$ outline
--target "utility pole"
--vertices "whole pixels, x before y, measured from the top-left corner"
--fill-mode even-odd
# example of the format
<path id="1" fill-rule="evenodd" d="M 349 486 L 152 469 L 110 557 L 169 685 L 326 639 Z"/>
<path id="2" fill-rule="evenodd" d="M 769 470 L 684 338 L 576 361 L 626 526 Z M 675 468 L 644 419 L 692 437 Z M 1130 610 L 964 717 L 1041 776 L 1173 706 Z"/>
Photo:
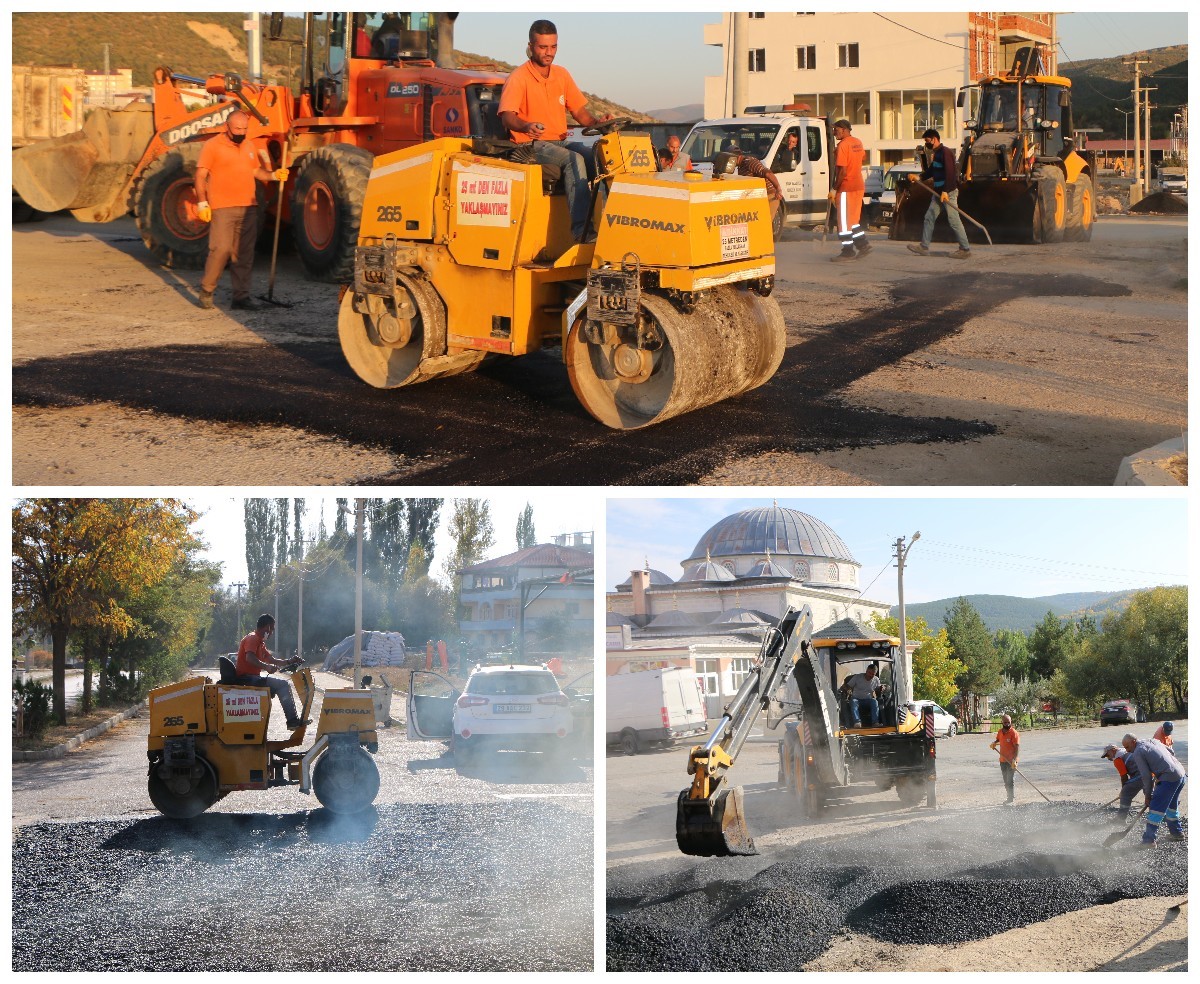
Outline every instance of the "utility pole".
<path id="1" fill-rule="evenodd" d="M 297 642 L 296 651 L 297 658 L 302 659 L 303 601 L 304 568 L 303 545 L 307 542 L 316 542 L 301 538 L 298 542 L 297 546 L 299 554 L 297 561 L 298 607 Z"/>
<path id="2" fill-rule="evenodd" d="M 356 567 L 356 583 L 353 686 L 357 689 L 360 685 L 361 673 L 362 617 L 363 573 L 363 550 L 365 498 L 355 498 Z"/>
<path id="3" fill-rule="evenodd" d="M 1150 147 L 1151 143 L 1150 110 L 1151 112 L 1150 93 L 1157 90 L 1157 87 L 1147 87 L 1142 90 L 1145 94 L 1145 121 L 1146 143 L 1146 165 L 1143 190 L 1145 194 L 1149 194 L 1150 188 L 1151 153 Z"/>
<path id="4" fill-rule="evenodd" d="M 904 588 L 904 568 L 908 553 L 921 535 L 919 531 L 913 534 L 911 541 L 906 548 L 904 537 L 899 537 L 894 545 L 895 549 L 896 565 L 898 572 L 898 600 L 901 647 L 901 678 L 896 681 L 897 703 L 913 700 L 913 683 L 907 648 L 907 637 L 905 615 Z"/>
<path id="5" fill-rule="evenodd" d="M 1142 177 L 1139 169 L 1141 165 L 1140 120 L 1139 114 L 1141 106 L 1140 65 L 1149 62 L 1145 59 L 1124 60 L 1123 64 L 1133 66 L 1135 75 L 1133 94 L 1134 154 L 1134 184 L 1139 187 L 1139 192 L 1145 192 L 1142 188 Z M 1136 200 L 1140 200 L 1143 193 L 1139 193 Z M 1136 203 L 1131 195 L 1131 205 Z"/>
<path id="6" fill-rule="evenodd" d="M 237 621 L 238 631 L 238 639 L 240 640 L 244 634 L 243 631 L 242 610 L 241 597 L 242 589 L 246 587 L 246 583 L 236 583 L 232 585 L 237 591 L 237 607 L 238 617 Z"/>

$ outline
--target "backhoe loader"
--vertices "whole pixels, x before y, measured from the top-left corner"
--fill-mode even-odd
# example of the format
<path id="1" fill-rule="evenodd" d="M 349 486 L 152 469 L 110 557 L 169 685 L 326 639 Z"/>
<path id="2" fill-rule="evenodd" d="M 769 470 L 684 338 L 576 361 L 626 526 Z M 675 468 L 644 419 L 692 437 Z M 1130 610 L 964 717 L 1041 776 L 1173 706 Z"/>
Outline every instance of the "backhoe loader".
<path id="1" fill-rule="evenodd" d="M 693 782 L 677 799 L 676 841 L 683 854 L 706 856 L 752 855 L 758 853 L 746 822 L 742 787 L 730 787 L 727 776 L 760 714 L 766 710 L 768 729 L 797 715 L 797 723 L 788 722 L 780 748 L 782 784 L 800 794 L 803 814 L 811 819 L 821 816 L 829 789 L 871 780 L 883 788 L 896 785 L 905 804 L 916 805 L 915 796 L 928 796 L 930 806 L 935 805 L 934 736 L 932 710 L 923 715 L 905 711 L 907 672 L 893 672 L 899 656 L 898 640 L 875 635 L 846 619 L 813 636 L 811 611 L 807 608 L 790 611 L 765 635 L 758 658 L 706 744 L 691 749 L 687 770 Z M 853 670 L 862 670 L 873 661 L 888 671 L 880 675 L 892 692 L 883 694 L 878 721 L 853 723 L 842 685 Z"/>
<path id="2" fill-rule="evenodd" d="M 583 132 L 600 138 L 594 146 L 597 180 L 609 186 L 604 207 L 593 194 L 594 241 L 575 243 L 557 169 L 533 164 L 526 145 L 487 139 L 443 139 L 376 158 L 367 188 L 352 285 L 342 289 L 338 328 L 343 353 L 356 375 L 377 388 L 400 387 L 473 370 L 489 355 L 517 356 L 560 345 L 573 391 L 590 414 L 610 428 L 640 428 L 748 391 L 768 381 L 781 363 L 785 340 L 783 316 L 771 295 L 776 267 L 765 181 L 735 176 L 736 157 L 719 154 L 711 178 L 696 173 L 660 172 L 648 134 L 623 131 L 630 121 L 621 117 Z"/>
<path id="3" fill-rule="evenodd" d="M 1053 243 L 1090 240 L 1095 219 L 1095 154 L 1074 147 L 1070 79 L 1047 74 L 1040 49 L 1029 47 L 1018 50 L 1010 71 L 987 78 L 959 92 L 958 106 L 962 108 L 969 98 L 976 115 L 965 123 L 967 132 L 958 155 L 960 210 L 987 229 L 991 241 L 999 243 Z M 930 198 L 930 190 L 906 186 L 900 189 L 889 239 L 919 241 Z M 955 238 L 943 212 L 935 226 L 934 239 L 945 242 Z M 971 221 L 963 223 L 969 239 L 981 243 L 985 236 Z M 918 159 L 927 167 L 922 146 L 917 148 Z"/>
<path id="4" fill-rule="evenodd" d="M 379 774 L 372 756 L 378 749 L 373 693 L 368 689 L 326 690 L 323 695 L 315 740 L 309 748 L 302 749 L 308 726 L 301 726 L 282 739 L 267 738 L 273 698 L 268 688 L 236 683 L 236 671 L 232 659 L 220 656 L 220 682 L 214 683 L 206 677 L 194 677 L 149 693 L 148 794 L 155 807 L 168 818 L 195 818 L 232 791 L 298 784 L 302 793 L 314 792 L 321 805 L 338 814 L 361 812 L 372 804 L 379 788 Z M 291 683 L 300 698 L 300 719 L 307 720 L 316 690 L 311 670 L 293 661 Z"/>

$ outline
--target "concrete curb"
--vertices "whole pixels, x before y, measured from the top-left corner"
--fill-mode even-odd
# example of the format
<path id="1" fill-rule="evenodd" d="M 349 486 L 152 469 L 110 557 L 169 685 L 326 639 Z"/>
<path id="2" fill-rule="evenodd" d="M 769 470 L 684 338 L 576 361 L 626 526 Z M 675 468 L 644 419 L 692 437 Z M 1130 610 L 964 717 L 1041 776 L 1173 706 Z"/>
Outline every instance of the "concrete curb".
<path id="1" fill-rule="evenodd" d="M 1114 486 L 1159 486 L 1182 487 L 1180 482 L 1166 469 L 1165 462 L 1178 455 L 1187 453 L 1187 434 L 1177 437 L 1123 459 L 1114 482 Z"/>
<path id="2" fill-rule="evenodd" d="M 13 761 L 42 761 L 60 758 L 79 747 L 85 742 L 95 738 L 119 724 L 140 713 L 148 704 L 144 703 L 129 708 L 119 713 L 61 744 L 49 749 L 30 751 L 13 750 Z"/>

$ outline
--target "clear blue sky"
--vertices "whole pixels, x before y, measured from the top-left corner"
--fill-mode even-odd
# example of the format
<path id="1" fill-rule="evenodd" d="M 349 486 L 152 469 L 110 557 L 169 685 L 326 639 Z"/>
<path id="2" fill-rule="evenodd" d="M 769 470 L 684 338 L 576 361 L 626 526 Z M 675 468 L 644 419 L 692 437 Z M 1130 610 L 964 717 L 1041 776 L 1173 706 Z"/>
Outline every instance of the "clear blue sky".
<path id="1" fill-rule="evenodd" d="M 539 542 L 548 542 L 553 535 L 578 532 L 597 532 L 602 516 L 599 506 L 594 510 L 580 509 L 573 496 L 564 495 L 555 490 L 536 489 L 484 495 L 469 489 L 417 491 L 416 495 L 446 493 L 440 515 L 440 525 L 435 541 L 435 555 L 431 572 L 437 576 L 452 544 L 445 527 L 452 512 L 451 496 L 488 498 L 495 539 L 491 556 L 501 556 L 516 550 L 515 531 L 517 521 L 527 502 L 532 505 L 535 530 Z M 246 581 L 244 517 L 244 497 L 204 492 L 181 497 L 194 508 L 204 513 L 199 528 L 208 546 L 206 557 L 223 565 L 223 584 Z M 326 530 L 332 531 L 335 522 L 336 496 L 307 496 L 306 525 L 312 533 L 316 531 L 323 501 Z M 347 523 L 353 529 L 352 514 Z"/>
<path id="2" fill-rule="evenodd" d="M 1077 591 L 1102 591 L 1188 583 L 1186 502 L 1177 496 L 1166 499 L 1152 496 L 1084 498 L 900 498 L 879 496 L 874 493 L 779 499 L 779 505 L 805 512 L 828 524 L 843 540 L 861 566 L 859 582 L 864 589 L 878 575 L 866 598 L 896 604 L 896 573 L 891 557 L 894 540 L 921 532 L 906 564 L 905 593 L 907 603 L 980 593 L 1033 597 Z M 677 579 L 699 538 L 721 518 L 743 509 L 770 506 L 771 496 L 754 498 L 609 499 L 607 514 L 605 589 L 610 590 L 648 559 L 649 565 Z"/>
<path id="3" fill-rule="evenodd" d="M 704 77 L 721 73 L 721 51 L 703 43 L 703 24 L 720 22 L 720 13 L 568 13 L 552 10 L 539 13 L 495 13 L 466 11 L 460 15 L 456 25 L 456 48 L 514 63 L 523 61 L 528 28 L 536 18 L 547 17 L 560 29 L 559 63 L 569 68 L 581 88 L 643 112 L 703 102 Z M 1064 59 L 1077 60 L 1126 54 L 1136 50 L 1187 43 L 1187 13 L 1123 13 L 1107 12 L 1059 14 L 1058 25 Z M 1155 7 L 1176 7 L 1182 12 L 1182 5 L 1167 3 Z M 889 13 L 891 19 L 903 19 L 903 14 Z"/>

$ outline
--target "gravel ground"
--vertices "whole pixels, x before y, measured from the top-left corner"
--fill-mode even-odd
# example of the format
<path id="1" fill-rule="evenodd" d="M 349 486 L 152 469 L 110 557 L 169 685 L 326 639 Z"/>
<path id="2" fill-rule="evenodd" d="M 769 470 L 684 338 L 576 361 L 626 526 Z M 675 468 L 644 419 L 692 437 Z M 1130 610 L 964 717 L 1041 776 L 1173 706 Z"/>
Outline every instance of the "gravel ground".
<path id="1" fill-rule="evenodd" d="M 1187 891 L 1187 844 L 1162 843 L 1156 852 L 1136 851 L 1137 830 L 1110 851 L 1097 846 L 1114 829 L 1111 812 L 1095 812 L 1094 804 L 1032 804 L 927 818 L 865 840 L 862 836 L 825 838 L 773 853 L 766 868 L 760 859 L 711 859 L 680 872 L 674 864 L 645 864 L 608 871 L 608 969 L 614 971 L 787 971 L 818 961 L 836 939 L 852 939 L 861 951 L 890 950 L 890 968 L 915 969 L 896 948 L 941 947 L 945 964 L 949 948 L 984 940 L 1073 912 L 1124 900 L 1182 895 Z M 720 927 L 720 945 L 714 945 L 713 927 Z"/>
<path id="2" fill-rule="evenodd" d="M 581 813 L 515 799 L 482 809 L 475 805 L 390 805 L 350 818 L 335 818 L 325 810 L 287 814 L 207 814 L 186 823 L 163 818 L 32 825 L 16 832 L 13 845 L 12 970 L 17 971 L 555 971 L 588 971 L 593 963 L 593 927 L 592 898 L 592 823 Z"/>

